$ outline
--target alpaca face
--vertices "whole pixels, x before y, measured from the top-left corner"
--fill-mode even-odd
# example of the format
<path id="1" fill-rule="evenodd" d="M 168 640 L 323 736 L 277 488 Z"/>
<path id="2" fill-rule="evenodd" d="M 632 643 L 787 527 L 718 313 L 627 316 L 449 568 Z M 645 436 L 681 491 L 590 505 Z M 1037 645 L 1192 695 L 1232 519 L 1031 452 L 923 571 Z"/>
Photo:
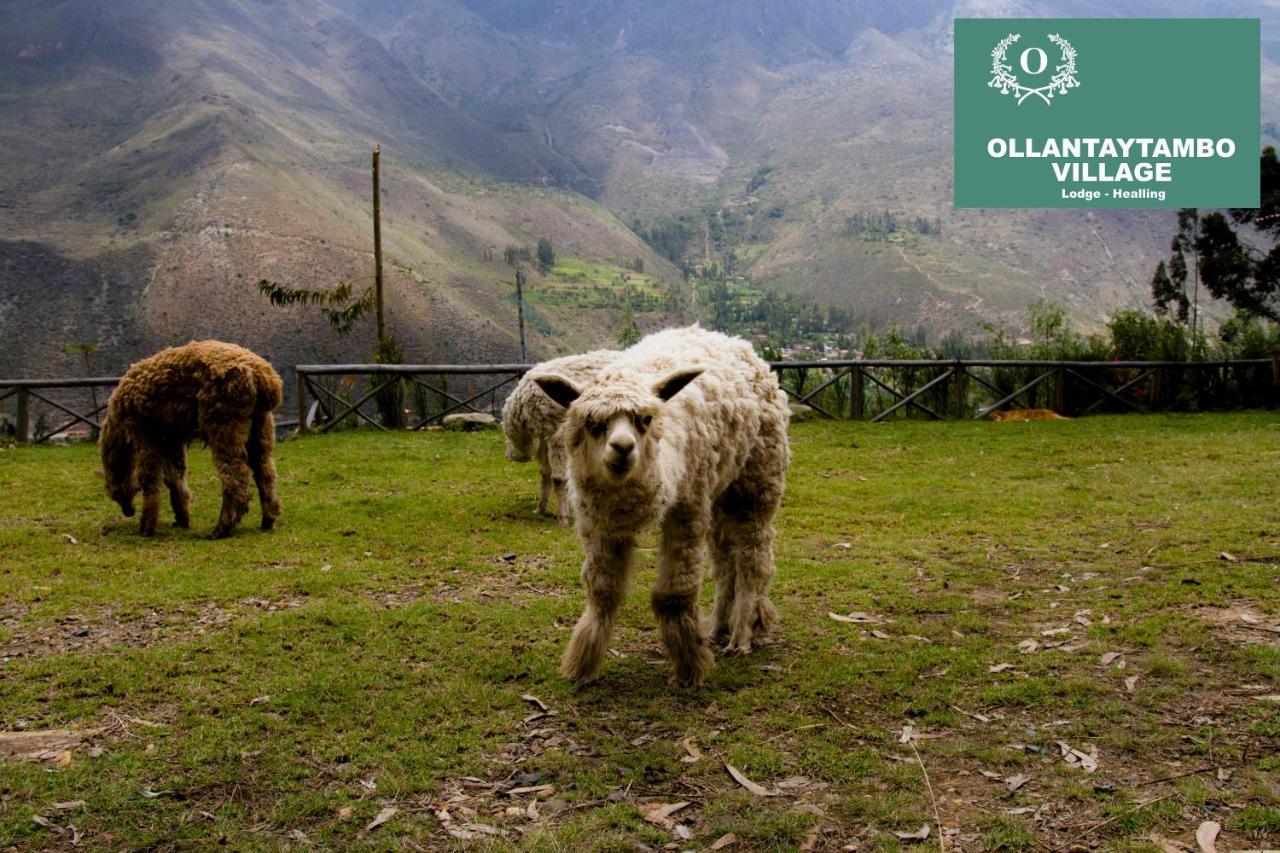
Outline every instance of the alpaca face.
<path id="1" fill-rule="evenodd" d="M 535 381 L 555 401 L 568 409 L 563 433 L 579 471 L 589 479 L 619 485 L 633 479 L 642 479 L 655 458 L 661 432 L 659 428 L 664 405 L 681 390 L 701 374 L 702 369 L 686 369 L 671 374 L 658 382 L 649 393 L 625 393 L 607 383 L 599 383 L 582 390 L 567 380 L 557 376 L 535 377 Z"/>
<path id="2" fill-rule="evenodd" d="M 518 434 L 513 430 L 507 430 L 506 435 L 506 460 L 519 463 L 529 462 L 531 458 L 529 448 L 532 442 L 528 436 L 522 433 Z"/>
<path id="3" fill-rule="evenodd" d="M 132 517 L 134 513 L 134 500 L 139 490 L 133 468 L 133 458 L 132 447 L 123 431 L 118 428 L 109 416 L 102 426 L 99 441 L 107 496 L 119 505 L 125 517 Z"/>
<path id="4" fill-rule="evenodd" d="M 644 407 L 635 411 L 622 410 L 605 417 L 595 414 L 575 418 L 570 414 L 571 445 L 575 455 L 592 475 L 592 479 L 622 483 L 634 476 L 642 476 L 654 454 L 656 442 L 650 432 L 658 407 Z"/>
<path id="5" fill-rule="evenodd" d="M 134 500 L 138 491 L 134 483 L 130 482 L 122 485 L 109 485 L 107 489 L 108 496 L 119 505 L 125 517 L 133 517 L 135 513 Z"/>

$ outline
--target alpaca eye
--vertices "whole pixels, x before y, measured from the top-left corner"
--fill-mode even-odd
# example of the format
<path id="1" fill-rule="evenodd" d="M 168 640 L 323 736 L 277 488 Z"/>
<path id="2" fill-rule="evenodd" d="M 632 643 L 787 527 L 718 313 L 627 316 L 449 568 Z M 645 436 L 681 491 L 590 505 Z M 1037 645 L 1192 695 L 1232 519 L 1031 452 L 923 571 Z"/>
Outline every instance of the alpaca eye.
<path id="1" fill-rule="evenodd" d="M 642 425 L 646 428 L 650 426 L 653 419 L 651 415 L 645 415 L 642 420 Z"/>
<path id="2" fill-rule="evenodd" d="M 605 424 L 597 421 L 592 421 L 588 423 L 587 428 L 593 437 L 598 438 L 603 435 L 605 428 Z"/>

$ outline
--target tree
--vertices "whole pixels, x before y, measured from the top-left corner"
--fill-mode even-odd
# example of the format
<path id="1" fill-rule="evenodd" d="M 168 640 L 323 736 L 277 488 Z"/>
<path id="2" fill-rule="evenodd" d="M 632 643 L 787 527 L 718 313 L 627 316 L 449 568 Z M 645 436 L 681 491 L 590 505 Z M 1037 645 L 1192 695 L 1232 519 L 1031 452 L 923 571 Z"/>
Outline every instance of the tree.
<path id="1" fill-rule="evenodd" d="M 1197 275 L 1193 290 L 1201 280 L 1213 296 L 1227 301 L 1240 313 L 1280 322 L 1280 163 L 1273 147 L 1269 147 L 1261 154 L 1260 169 L 1261 194 L 1259 207 L 1255 209 L 1230 209 L 1226 215 L 1217 210 L 1200 216 L 1194 208 L 1179 211 L 1179 230 L 1173 241 L 1176 256 L 1189 250 L 1193 252 L 1193 270 Z M 1238 226 L 1249 226 L 1272 243 L 1266 253 L 1242 241 L 1237 232 Z M 1177 282 L 1171 260 L 1168 277 L 1176 287 Z M 1191 299 L 1193 327 L 1196 321 L 1194 293 Z"/>
<path id="2" fill-rule="evenodd" d="M 263 278 L 258 284 L 260 293 L 268 298 L 272 304 L 277 307 L 298 304 L 319 307 L 333 329 L 340 336 L 344 336 L 351 331 L 355 322 L 375 307 L 375 291 L 369 286 L 358 299 L 352 299 L 352 288 L 349 283 L 340 282 L 334 290 L 323 291 L 289 287 Z"/>
<path id="3" fill-rule="evenodd" d="M 543 238 L 538 241 L 536 251 L 537 261 L 542 272 L 546 272 L 556 264 L 556 255 L 553 243 L 548 238 Z"/>
<path id="4" fill-rule="evenodd" d="M 623 310 L 622 323 L 617 336 L 618 345 L 624 349 L 628 348 L 639 342 L 642 336 L 634 318 L 634 313 L 629 300 Z"/>

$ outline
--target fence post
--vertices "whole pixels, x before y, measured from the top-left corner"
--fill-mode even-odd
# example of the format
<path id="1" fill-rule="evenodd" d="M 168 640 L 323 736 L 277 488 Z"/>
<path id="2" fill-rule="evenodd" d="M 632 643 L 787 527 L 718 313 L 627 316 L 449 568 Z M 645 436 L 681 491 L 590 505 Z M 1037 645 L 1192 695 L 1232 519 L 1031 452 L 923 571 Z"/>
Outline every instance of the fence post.
<path id="1" fill-rule="evenodd" d="M 864 416 L 864 378 L 861 366 L 855 366 L 850 373 L 850 419 L 855 420 L 862 420 Z"/>
<path id="2" fill-rule="evenodd" d="M 1065 369 L 1060 366 L 1057 371 L 1055 387 L 1055 396 L 1054 411 L 1060 414 L 1065 414 L 1067 407 L 1067 386 L 1068 376 Z"/>
<path id="3" fill-rule="evenodd" d="M 25 388 L 19 388 L 16 395 L 17 405 L 16 437 L 19 442 L 26 443 L 31 441 L 30 420 L 30 397 L 29 390 Z"/>
<path id="4" fill-rule="evenodd" d="M 961 360 L 957 358 L 954 364 L 953 384 L 954 402 L 954 411 L 956 419 L 960 420 L 964 419 L 967 413 L 966 386 L 966 374 Z"/>
<path id="5" fill-rule="evenodd" d="M 307 426 L 306 422 L 307 414 L 307 386 L 306 381 L 301 371 L 295 369 L 296 396 L 297 400 L 298 433 L 303 434 L 307 432 Z"/>

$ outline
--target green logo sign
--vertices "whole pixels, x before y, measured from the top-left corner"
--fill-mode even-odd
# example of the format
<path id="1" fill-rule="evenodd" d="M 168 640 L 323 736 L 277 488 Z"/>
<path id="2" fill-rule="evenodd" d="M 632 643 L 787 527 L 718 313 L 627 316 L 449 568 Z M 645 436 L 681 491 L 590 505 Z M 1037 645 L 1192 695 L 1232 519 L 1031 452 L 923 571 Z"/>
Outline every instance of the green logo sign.
<path id="1" fill-rule="evenodd" d="M 1260 27 L 1258 19 L 956 19 L 954 49 L 954 117 L 955 205 L 959 207 L 1255 207 L 1259 204 L 1260 107 Z"/>

